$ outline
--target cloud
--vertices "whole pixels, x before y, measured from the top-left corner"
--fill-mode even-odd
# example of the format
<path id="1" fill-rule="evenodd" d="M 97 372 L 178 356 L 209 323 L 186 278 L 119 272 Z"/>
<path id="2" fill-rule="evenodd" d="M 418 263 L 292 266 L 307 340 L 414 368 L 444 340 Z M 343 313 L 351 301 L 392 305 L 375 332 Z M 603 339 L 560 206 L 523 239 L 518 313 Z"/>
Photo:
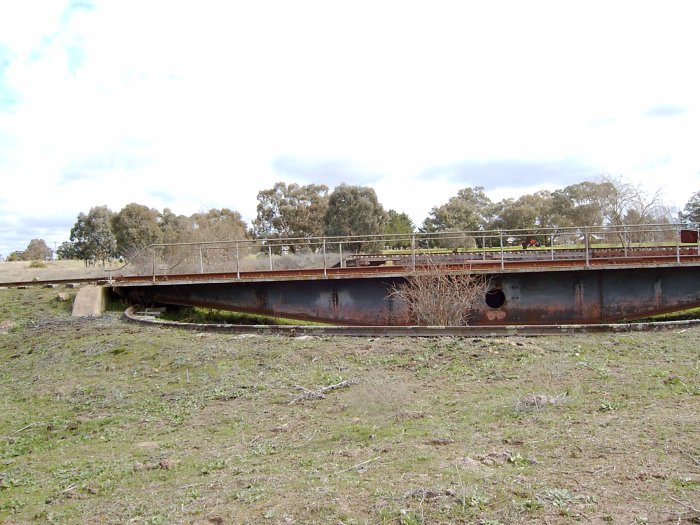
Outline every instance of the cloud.
<path id="1" fill-rule="evenodd" d="M 425 171 L 420 177 L 424 179 L 445 179 L 453 183 L 458 183 L 469 186 L 482 186 L 487 190 L 496 190 L 504 188 L 525 188 L 550 184 L 562 187 L 599 175 L 601 170 L 576 159 L 565 159 L 556 161 L 530 161 L 514 160 L 476 161 L 465 161 L 450 165 L 435 168 Z"/>
<path id="2" fill-rule="evenodd" d="M 0 112 L 10 112 L 17 102 L 17 95 L 16 91 L 8 82 L 6 78 L 6 73 L 11 64 L 13 57 L 9 47 L 0 43 Z"/>
<path id="3" fill-rule="evenodd" d="M 674 105 L 659 105 L 649 109 L 643 113 L 643 116 L 649 118 L 669 118 L 681 116 L 687 114 L 687 109 L 683 107 Z"/>
<path id="4" fill-rule="evenodd" d="M 274 170 L 287 180 L 291 178 L 309 183 L 324 184 L 332 188 L 344 182 L 359 185 L 369 185 L 378 181 L 382 178 L 381 174 L 375 173 L 359 168 L 349 161 L 337 160 L 325 160 L 321 161 L 308 159 L 303 159 L 285 156 L 274 159 L 273 164 Z"/>
<path id="5" fill-rule="evenodd" d="M 53 243 L 59 244 L 64 240 L 68 240 L 69 232 L 75 222 L 75 218 L 65 215 L 48 218 L 39 218 L 25 217 L 18 221 L 16 217 L 0 216 L 0 254 L 6 256 L 13 251 L 25 249 L 31 239 L 44 239 L 53 250 Z"/>
<path id="6" fill-rule="evenodd" d="M 80 158 L 69 163 L 59 179 L 59 183 L 68 183 L 89 180 L 107 173 L 122 173 L 137 170 L 153 163 L 153 158 L 148 149 L 148 145 L 140 141 L 124 139 L 118 146 L 110 150 L 91 153 L 86 153 Z"/>

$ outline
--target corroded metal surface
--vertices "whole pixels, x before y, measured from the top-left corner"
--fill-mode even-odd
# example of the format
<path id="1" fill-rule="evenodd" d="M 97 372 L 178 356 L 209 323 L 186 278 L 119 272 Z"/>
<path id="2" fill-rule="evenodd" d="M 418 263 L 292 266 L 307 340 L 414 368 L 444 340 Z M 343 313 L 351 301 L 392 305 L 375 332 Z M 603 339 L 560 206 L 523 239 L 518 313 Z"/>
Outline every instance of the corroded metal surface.
<path id="1" fill-rule="evenodd" d="M 316 325 L 250 325 L 178 322 L 161 320 L 151 316 L 137 314 L 132 307 L 125 310 L 125 316 L 129 321 L 166 327 L 179 328 L 200 331 L 225 332 L 264 335 L 272 334 L 292 337 L 303 336 L 387 337 L 503 337 L 516 336 L 527 337 L 561 335 L 567 335 L 577 333 L 619 333 L 673 330 L 684 331 L 692 327 L 700 326 L 700 320 L 691 320 L 660 322 L 580 325 L 518 325 L 439 327 L 432 326 L 346 326 L 330 325 L 326 326 Z"/>
<path id="2" fill-rule="evenodd" d="M 480 268 L 491 279 L 491 288 L 502 291 L 502 305 L 489 306 L 485 299 L 474 306 L 471 325 L 492 325 L 591 324 L 643 318 L 649 315 L 700 306 L 700 261 L 686 261 L 682 267 L 669 258 L 650 256 L 641 261 L 627 260 L 623 263 L 585 264 L 557 261 L 522 261 L 504 270 L 498 264 Z M 379 266 L 371 269 L 344 268 L 319 274 L 319 270 L 276 272 L 258 272 L 238 278 L 226 274 L 170 276 L 155 283 L 133 280 L 113 283 L 115 290 L 139 305 L 156 303 L 201 306 L 348 325 L 411 325 L 408 305 L 390 298 L 392 287 L 404 281 L 411 269 L 403 267 Z M 474 271 L 474 267 L 457 266 L 447 271 Z"/>

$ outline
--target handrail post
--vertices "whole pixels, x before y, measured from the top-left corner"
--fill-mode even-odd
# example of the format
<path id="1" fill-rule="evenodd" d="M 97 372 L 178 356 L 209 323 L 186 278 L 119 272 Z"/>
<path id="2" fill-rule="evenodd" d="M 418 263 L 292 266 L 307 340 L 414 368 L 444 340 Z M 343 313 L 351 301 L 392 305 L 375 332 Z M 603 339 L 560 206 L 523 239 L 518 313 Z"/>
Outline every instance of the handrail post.
<path id="1" fill-rule="evenodd" d="M 326 278 L 327 276 L 327 264 L 326 243 L 326 239 L 324 236 L 323 241 L 323 277 Z"/>
<path id="2" fill-rule="evenodd" d="M 340 241 L 339 244 L 340 265 L 341 269 L 345 267 L 343 257 L 342 245 L 342 241 Z"/>
<path id="3" fill-rule="evenodd" d="M 586 268 L 588 268 L 590 264 L 590 257 L 589 250 L 590 246 L 588 229 L 587 228 L 584 232 L 584 236 L 585 256 L 585 264 Z"/>
<path id="4" fill-rule="evenodd" d="M 551 255 L 551 259 L 553 262 L 555 257 L 554 246 L 554 233 L 551 233 L 550 236 L 550 247 Z"/>
<path id="5" fill-rule="evenodd" d="M 680 228 L 677 228 L 676 235 L 676 258 L 677 264 L 681 265 L 680 264 L 680 237 L 681 231 L 680 233 Z"/>
<path id="6" fill-rule="evenodd" d="M 501 266 L 501 270 L 505 269 L 504 268 L 504 253 L 503 238 L 503 234 L 502 230 L 499 230 L 499 238 L 500 250 Z"/>
<path id="7" fill-rule="evenodd" d="M 268 241 L 268 249 L 269 263 L 269 267 L 270 271 L 273 271 L 273 264 L 271 248 L 271 243 L 270 245 Z"/>
<path id="8" fill-rule="evenodd" d="M 156 269 L 156 265 L 155 261 L 156 257 L 155 247 L 153 247 L 152 267 L 153 282 L 155 283 L 156 281 L 156 273 L 155 267 Z"/>
<path id="9" fill-rule="evenodd" d="M 411 239 L 412 260 L 412 270 L 415 271 L 416 267 L 416 245 L 415 234 L 412 234 Z M 699 251 L 700 249 L 700 243 L 699 245 Z"/>
<path id="10" fill-rule="evenodd" d="M 199 249 L 200 267 L 200 273 L 202 274 L 204 273 L 203 266 L 203 259 L 202 248 L 200 245 Z"/>
<path id="11" fill-rule="evenodd" d="M 485 235 L 482 235 L 482 260 L 485 261 L 486 259 L 486 239 Z M 501 243 L 502 245 L 502 241 L 501 239 Z"/>
<path id="12" fill-rule="evenodd" d="M 239 244 L 240 243 L 236 242 L 236 271 L 237 279 L 240 279 L 240 267 L 239 248 Z"/>

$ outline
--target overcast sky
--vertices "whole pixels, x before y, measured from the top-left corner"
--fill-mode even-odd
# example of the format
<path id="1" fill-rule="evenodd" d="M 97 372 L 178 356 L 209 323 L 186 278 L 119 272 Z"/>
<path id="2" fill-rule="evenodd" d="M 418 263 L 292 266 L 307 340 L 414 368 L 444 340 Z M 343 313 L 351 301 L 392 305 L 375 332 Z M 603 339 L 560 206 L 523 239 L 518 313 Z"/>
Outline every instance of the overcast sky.
<path id="1" fill-rule="evenodd" d="M 79 212 L 104 203 L 116 212 L 131 201 L 184 214 L 225 207 L 239 211 L 248 223 L 255 217 L 256 194 L 278 181 L 335 185 L 342 183 L 374 186 L 383 205 L 409 214 L 418 225 L 435 205 L 443 204 L 462 187 L 481 185 L 493 200 L 562 187 L 603 174 L 620 175 L 652 192 L 662 187 L 666 203 L 681 208 L 700 187 L 700 82 L 697 1 L 462 1 L 148 0 L 0 0 L 0 255 L 25 248 L 32 238 L 44 238 L 50 246 L 66 240 Z"/>

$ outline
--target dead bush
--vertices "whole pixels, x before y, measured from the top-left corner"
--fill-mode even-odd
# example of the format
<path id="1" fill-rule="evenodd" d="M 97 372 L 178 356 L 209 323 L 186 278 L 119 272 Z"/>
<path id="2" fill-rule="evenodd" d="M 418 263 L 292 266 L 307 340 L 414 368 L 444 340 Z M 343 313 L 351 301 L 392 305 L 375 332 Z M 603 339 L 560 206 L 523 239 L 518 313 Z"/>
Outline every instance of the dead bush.
<path id="1" fill-rule="evenodd" d="M 484 276 L 469 273 L 469 268 L 454 269 L 442 264 L 438 265 L 431 260 L 423 267 L 409 274 L 404 282 L 395 286 L 390 293 L 390 297 L 400 299 L 408 305 L 413 322 L 418 325 L 439 326 L 462 326 L 467 325 L 476 301 L 482 299 L 489 286 L 489 282 Z"/>

